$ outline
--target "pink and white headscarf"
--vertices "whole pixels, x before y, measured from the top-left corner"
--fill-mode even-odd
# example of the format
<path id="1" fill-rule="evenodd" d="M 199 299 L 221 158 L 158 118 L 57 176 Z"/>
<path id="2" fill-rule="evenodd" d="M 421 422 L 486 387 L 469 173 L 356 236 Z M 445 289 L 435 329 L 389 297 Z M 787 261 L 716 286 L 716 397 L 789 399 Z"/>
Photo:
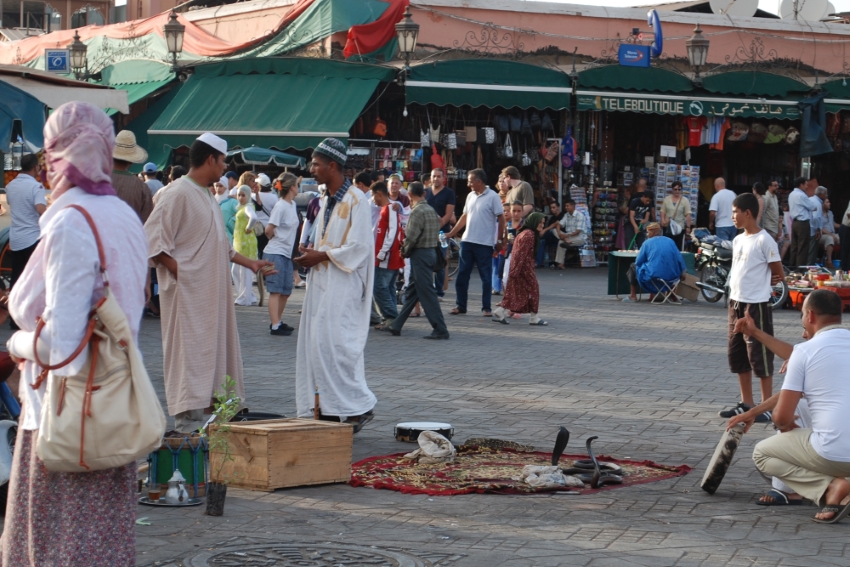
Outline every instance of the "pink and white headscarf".
<path id="1" fill-rule="evenodd" d="M 117 195 L 111 183 L 111 174 L 113 167 L 112 155 L 114 144 L 114 130 L 112 120 L 99 108 L 89 103 L 77 101 L 64 104 L 57 108 L 48 119 L 44 128 L 46 162 L 48 167 L 48 179 L 51 187 L 53 200 L 69 189 L 76 186 L 93 195 Z"/>

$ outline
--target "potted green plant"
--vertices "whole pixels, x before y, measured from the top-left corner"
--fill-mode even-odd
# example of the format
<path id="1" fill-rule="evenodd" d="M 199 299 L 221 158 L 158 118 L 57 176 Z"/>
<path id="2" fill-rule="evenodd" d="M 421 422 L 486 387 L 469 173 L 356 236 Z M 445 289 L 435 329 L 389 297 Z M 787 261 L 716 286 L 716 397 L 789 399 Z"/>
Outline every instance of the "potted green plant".
<path id="1" fill-rule="evenodd" d="M 226 463 L 234 460 L 228 438 L 230 427 L 229 423 L 239 410 L 241 400 L 236 394 L 236 382 L 227 374 L 221 389 L 214 394 L 213 417 L 201 430 L 201 434 L 206 436 L 210 455 L 216 454 L 215 468 L 207 487 L 207 502 L 206 515 L 221 516 L 223 512 L 227 488 L 227 483 L 230 479 L 222 475 L 222 470 Z M 212 458 L 209 464 L 213 464 Z"/>

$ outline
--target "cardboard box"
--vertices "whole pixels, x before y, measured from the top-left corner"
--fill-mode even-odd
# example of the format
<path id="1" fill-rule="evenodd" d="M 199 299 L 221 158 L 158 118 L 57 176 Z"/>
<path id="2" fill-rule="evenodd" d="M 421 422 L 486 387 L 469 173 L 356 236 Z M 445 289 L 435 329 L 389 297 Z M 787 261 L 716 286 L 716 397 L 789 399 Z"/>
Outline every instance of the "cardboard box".
<path id="1" fill-rule="evenodd" d="M 700 290 L 695 283 L 699 281 L 697 277 L 687 273 L 680 281 L 675 292 L 677 296 L 681 297 L 690 301 L 697 301 L 700 294 Z"/>
<path id="2" fill-rule="evenodd" d="M 230 430 L 226 434 L 233 460 L 220 467 L 223 454 L 210 448 L 210 481 L 225 480 L 229 486 L 267 491 L 273 491 L 279 488 L 320 484 L 349 482 L 351 473 L 353 426 L 346 424 L 308 419 L 288 418 L 272 420 L 229 424 Z"/>

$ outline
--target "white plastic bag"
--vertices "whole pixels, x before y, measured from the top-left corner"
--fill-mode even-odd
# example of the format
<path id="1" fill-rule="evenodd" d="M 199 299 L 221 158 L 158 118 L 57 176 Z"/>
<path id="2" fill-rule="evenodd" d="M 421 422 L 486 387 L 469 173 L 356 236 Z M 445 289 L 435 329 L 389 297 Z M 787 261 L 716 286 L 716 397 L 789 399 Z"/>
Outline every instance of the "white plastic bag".
<path id="1" fill-rule="evenodd" d="M 456 449 L 448 439 L 441 434 L 431 431 L 423 431 L 419 436 L 417 440 L 420 448 L 410 453 L 405 455 L 405 458 L 415 460 L 420 464 L 452 463 L 456 455 Z"/>
<path id="2" fill-rule="evenodd" d="M 558 466 L 547 466 L 527 465 L 523 469 L 520 477 L 513 480 L 522 481 L 531 486 L 537 488 L 552 488 L 565 487 L 584 488 L 584 483 L 576 477 L 563 474 Z"/>

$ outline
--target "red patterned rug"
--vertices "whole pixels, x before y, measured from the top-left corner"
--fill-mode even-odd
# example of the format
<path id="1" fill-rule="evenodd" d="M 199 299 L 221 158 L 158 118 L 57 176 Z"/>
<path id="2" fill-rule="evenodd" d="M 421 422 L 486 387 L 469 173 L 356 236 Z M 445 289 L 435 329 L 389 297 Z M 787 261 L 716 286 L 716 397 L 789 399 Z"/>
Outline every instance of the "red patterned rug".
<path id="1" fill-rule="evenodd" d="M 367 458 L 352 465 L 351 486 L 393 490 L 408 494 L 422 494 L 443 496 L 476 493 L 525 494 L 568 490 L 586 494 L 640 484 L 649 483 L 684 475 L 692 470 L 688 465 L 669 466 L 649 461 L 637 461 L 598 456 L 599 461 L 616 463 L 622 467 L 624 474 L 622 484 L 605 486 L 599 489 L 557 488 L 535 488 L 512 478 L 519 477 L 524 465 L 551 465 L 551 453 L 537 452 L 520 452 L 509 449 L 494 449 L 482 447 L 459 447 L 454 463 L 433 465 L 416 464 L 404 457 L 404 453 Z M 589 458 L 584 455 L 563 455 L 559 463 L 562 468 L 570 468 L 575 460 Z"/>

